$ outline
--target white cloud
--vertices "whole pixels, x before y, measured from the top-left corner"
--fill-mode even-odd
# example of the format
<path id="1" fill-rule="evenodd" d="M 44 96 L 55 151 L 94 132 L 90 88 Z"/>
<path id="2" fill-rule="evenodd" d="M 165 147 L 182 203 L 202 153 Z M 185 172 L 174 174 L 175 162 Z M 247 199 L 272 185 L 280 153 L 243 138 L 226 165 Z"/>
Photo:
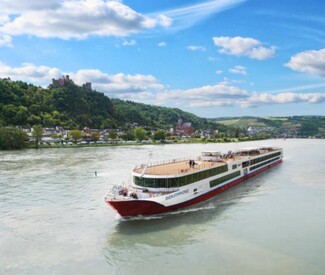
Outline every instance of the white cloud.
<path id="1" fill-rule="evenodd" d="M 222 101 L 208 101 L 194 102 L 190 103 L 190 107 L 223 107 L 230 107 L 234 105 L 234 103 L 232 101 L 228 100 L 224 100 Z"/>
<path id="2" fill-rule="evenodd" d="M 22 64 L 20 67 L 13 67 L 9 66 L 4 63 L 0 62 L 0 78 L 5 78 L 9 77 L 13 80 L 20 80 L 37 84 L 41 84 L 48 83 L 53 79 L 51 78 L 56 78 L 60 77 L 64 73 L 57 68 L 50 67 L 44 66 L 37 66 L 33 64 L 27 63 Z"/>
<path id="3" fill-rule="evenodd" d="M 191 51 L 202 51 L 202 52 L 206 51 L 206 48 L 201 46 L 191 45 L 189 46 L 186 47 L 186 48 Z"/>
<path id="4" fill-rule="evenodd" d="M 47 1 L 41 0 L 30 0 L 26 1 L 16 0 L 1 0 L 1 13 L 12 14 L 18 14 L 22 13 L 26 11 L 36 10 L 49 9 L 57 8 L 60 4 L 60 1 L 56 0 L 45 0 Z"/>
<path id="5" fill-rule="evenodd" d="M 166 43 L 164 42 L 159 42 L 158 45 L 160 47 L 165 47 L 166 45 Z"/>
<path id="6" fill-rule="evenodd" d="M 114 75 L 110 75 L 99 70 L 80 70 L 75 73 L 71 73 L 71 78 L 74 79 L 75 83 L 80 85 L 86 82 L 92 82 L 92 86 L 97 90 L 103 92 L 109 96 L 118 97 L 122 97 L 126 95 L 135 94 L 141 94 L 145 93 L 154 92 L 158 90 L 162 90 L 164 86 L 158 82 L 158 81 L 154 76 L 148 75 L 139 75 L 141 74 L 130 75 L 119 73 Z"/>
<path id="7" fill-rule="evenodd" d="M 234 74 L 248 75 L 247 74 L 247 68 L 243 66 L 237 65 L 238 66 L 234 66 L 234 67 L 229 69 L 229 73 L 230 72 Z"/>
<path id="8" fill-rule="evenodd" d="M 224 54 L 240 56 L 246 56 L 252 59 L 262 60 L 274 57 L 275 53 L 275 48 L 276 47 L 272 46 L 268 48 L 264 46 L 262 42 L 252 38 L 247 38 L 238 36 L 236 37 L 226 37 L 223 36 L 219 37 L 213 37 L 213 41 L 215 45 L 221 47 L 218 53 Z"/>
<path id="9" fill-rule="evenodd" d="M 223 73 L 223 71 L 221 70 L 216 70 L 215 74 L 216 73 L 218 75 Z"/>
<path id="10" fill-rule="evenodd" d="M 208 85 L 192 89 L 165 91 L 158 93 L 156 100 L 172 106 L 207 107 L 223 107 L 238 106 L 242 108 L 260 107 L 266 105 L 293 104 L 303 103 L 320 104 L 325 102 L 325 93 L 296 93 L 292 92 L 284 93 L 264 93 L 250 92 L 244 89 L 239 88 L 233 85 L 242 83 L 240 81 L 225 79 L 223 81 L 215 85 Z"/>
<path id="11" fill-rule="evenodd" d="M 219 59 L 214 57 L 209 56 L 208 59 L 208 61 L 213 62 L 217 61 Z"/>
<path id="12" fill-rule="evenodd" d="M 167 91 L 157 94 L 157 99 L 161 102 L 177 103 L 183 106 L 187 105 L 193 107 L 216 106 L 229 106 L 234 104 L 238 99 L 245 98 L 249 95 L 247 91 L 240 88 L 221 83 L 214 85 L 209 85 L 196 88 L 192 89 Z"/>
<path id="13" fill-rule="evenodd" d="M 246 83 L 246 81 L 244 80 L 233 79 L 232 81 L 231 79 L 231 83 L 240 84 Z"/>
<path id="14" fill-rule="evenodd" d="M 173 21 L 172 18 L 169 17 L 162 14 L 161 14 L 157 16 L 157 21 L 159 24 L 160 25 L 166 28 L 171 26 Z"/>
<path id="15" fill-rule="evenodd" d="M 284 65 L 295 71 L 297 71 L 312 74 L 314 75 L 325 76 L 325 47 L 324 49 L 318 50 L 312 50 L 301 52 L 291 57 L 290 61 L 286 64 Z"/>
<path id="16" fill-rule="evenodd" d="M 124 36 L 138 32 L 142 30 L 154 28 L 158 26 L 167 27 L 171 24 L 171 19 L 164 15 L 160 14 L 154 17 L 149 17 L 141 14 L 133 10 L 119 1 L 92 0 L 69 0 L 44 2 L 33 0 L 30 8 L 27 4 L 21 4 L 25 1 L 14 1 L 13 6 L 7 0 L 1 14 L 6 15 L 4 11 L 11 15 L 15 14 L 11 21 L 5 23 L 0 27 L 0 31 L 5 34 L 12 35 L 19 35 L 24 34 L 47 38 L 52 37 L 64 39 L 84 39 L 91 35 L 104 36 L 112 35 L 119 36 Z"/>
<path id="17" fill-rule="evenodd" d="M 161 27 L 172 31 L 176 31 L 191 27 L 212 15 L 234 7 L 248 0 L 212 0 L 193 5 L 189 5 L 178 8 L 150 14 L 142 14 L 135 11 L 121 1 L 115 0 L 33 0 L 24 1 L 18 0 L 2 0 L 0 14 L 0 32 L 11 36 L 20 35 L 31 35 L 44 38 L 77 39 L 85 39 L 90 36 L 125 36 L 147 30 L 152 31 L 154 29 L 161 33 Z"/>
<path id="18" fill-rule="evenodd" d="M 300 91 L 300 92 L 304 90 L 315 90 L 317 88 L 321 88 L 325 87 L 325 83 L 317 83 L 315 84 L 303 85 L 291 87 L 290 88 L 286 88 L 274 91 L 267 91 L 267 93 L 273 93 L 277 92 L 278 93 L 287 92 Z"/>
<path id="19" fill-rule="evenodd" d="M 164 11 L 164 13 L 167 17 L 172 19 L 173 25 L 171 28 L 172 31 L 177 31 L 185 29 L 190 27 L 198 23 L 207 18 L 213 14 L 221 12 L 234 7 L 239 4 L 244 2 L 247 0 L 210 0 L 212 1 L 207 1 L 197 4 L 185 6 L 178 8 Z"/>
<path id="20" fill-rule="evenodd" d="M 5 14 L 1 14 L 1 10 L 0 13 L 0 25 L 4 24 L 10 21 L 10 17 L 9 16 Z"/>
<path id="21" fill-rule="evenodd" d="M 0 48 L 3 47 L 12 47 L 12 40 L 11 36 L 7 35 L 0 34 Z"/>
<path id="22" fill-rule="evenodd" d="M 135 40 L 124 40 L 122 44 L 124 46 L 135 46 L 137 44 Z"/>
<path id="23" fill-rule="evenodd" d="M 243 107 L 256 107 L 267 104 L 281 104 L 298 103 L 305 102 L 314 104 L 317 103 L 321 103 L 325 102 L 325 93 L 297 93 L 289 92 L 287 93 L 270 94 L 268 93 L 253 93 L 247 100 L 243 100 L 241 103 L 242 108 Z"/>

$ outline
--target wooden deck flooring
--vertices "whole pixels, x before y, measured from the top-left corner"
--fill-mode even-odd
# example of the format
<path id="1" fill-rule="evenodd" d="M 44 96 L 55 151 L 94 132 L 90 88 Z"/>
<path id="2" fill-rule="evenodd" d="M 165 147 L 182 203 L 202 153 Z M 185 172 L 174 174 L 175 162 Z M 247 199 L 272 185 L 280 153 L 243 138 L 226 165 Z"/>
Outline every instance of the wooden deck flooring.
<path id="1" fill-rule="evenodd" d="M 187 160 L 188 161 L 174 162 L 166 164 L 157 165 L 148 167 L 145 172 L 146 175 L 169 175 L 186 174 L 195 171 L 203 170 L 208 168 L 221 166 L 225 164 L 224 162 L 214 162 L 200 161 L 196 161 L 196 165 L 192 169 L 189 165 L 189 161 Z M 137 168 L 133 171 L 140 174 L 142 174 L 145 168 Z"/>

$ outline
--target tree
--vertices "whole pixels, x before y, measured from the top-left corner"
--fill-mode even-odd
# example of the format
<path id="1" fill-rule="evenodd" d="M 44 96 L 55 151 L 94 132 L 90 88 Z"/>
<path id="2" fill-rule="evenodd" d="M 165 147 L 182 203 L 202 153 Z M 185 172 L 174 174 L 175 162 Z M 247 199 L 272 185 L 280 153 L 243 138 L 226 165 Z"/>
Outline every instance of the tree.
<path id="1" fill-rule="evenodd" d="M 32 129 L 32 135 L 35 140 L 35 148 L 38 149 L 39 145 L 40 142 L 43 134 L 43 129 L 41 125 L 34 125 Z"/>
<path id="2" fill-rule="evenodd" d="M 16 116 L 17 112 L 17 108 L 16 106 L 12 104 L 8 104 L 3 107 L 3 113 L 7 121 L 7 125 L 12 125 L 16 124 L 14 122 L 14 117 Z"/>
<path id="3" fill-rule="evenodd" d="M 54 127 L 56 123 L 56 122 L 53 118 L 51 114 L 47 113 L 44 116 L 44 125 L 48 126 L 49 127 Z"/>
<path id="4" fill-rule="evenodd" d="M 19 106 L 17 109 L 17 113 L 15 115 L 14 119 L 14 123 L 18 125 L 26 125 L 28 117 L 28 112 L 26 107 L 24 106 Z"/>
<path id="5" fill-rule="evenodd" d="M 134 140 L 135 138 L 134 133 L 131 131 L 126 132 L 125 134 L 121 135 L 121 138 L 124 140 Z"/>
<path id="6" fill-rule="evenodd" d="M 41 123 L 41 118 L 38 116 L 33 114 L 29 116 L 27 120 L 27 122 L 31 125 L 35 125 Z"/>
<path id="7" fill-rule="evenodd" d="M 155 132 L 153 138 L 153 140 L 157 141 L 158 140 L 164 140 L 166 135 L 165 136 L 165 132 L 163 130 L 159 130 Z"/>
<path id="8" fill-rule="evenodd" d="M 235 132 L 235 138 L 239 138 L 240 134 L 238 127 Z"/>
<path id="9" fill-rule="evenodd" d="M 95 143 L 100 139 L 101 135 L 99 132 L 92 132 L 91 135 L 91 139 L 95 141 Z"/>
<path id="10" fill-rule="evenodd" d="M 76 129 L 74 130 L 70 130 L 69 132 L 69 136 L 73 139 L 75 144 L 76 144 L 79 139 L 81 139 L 82 135 L 81 131 Z"/>
<path id="11" fill-rule="evenodd" d="M 110 139 L 115 140 L 117 137 L 117 132 L 116 131 L 112 129 L 113 130 L 109 130 L 108 134 Z"/>
<path id="12" fill-rule="evenodd" d="M 270 138 L 270 136 L 267 132 L 263 131 L 262 131 L 257 135 L 256 139 L 261 139 L 261 140 Z"/>
<path id="13" fill-rule="evenodd" d="M 139 127 L 136 127 L 134 131 L 134 134 L 135 136 L 140 142 L 146 138 L 146 132 L 143 128 Z"/>
<path id="14" fill-rule="evenodd" d="M 19 129 L 15 127 L 0 127 L 0 150 L 23 149 L 22 148 L 27 148 L 27 142 L 28 138 L 26 133 Z"/>
<path id="15" fill-rule="evenodd" d="M 317 134 L 318 133 L 318 129 L 317 125 L 315 125 L 310 122 L 303 122 L 301 123 L 300 134 L 303 136 L 313 136 Z"/>

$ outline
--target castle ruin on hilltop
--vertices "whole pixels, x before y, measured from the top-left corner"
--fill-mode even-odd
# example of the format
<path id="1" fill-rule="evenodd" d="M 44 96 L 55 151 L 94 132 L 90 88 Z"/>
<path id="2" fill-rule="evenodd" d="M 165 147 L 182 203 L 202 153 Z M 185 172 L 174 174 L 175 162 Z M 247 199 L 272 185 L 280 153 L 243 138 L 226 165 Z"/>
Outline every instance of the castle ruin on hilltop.
<path id="1" fill-rule="evenodd" d="M 52 83 L 53 87 L 62 87 L 69 83 L 74 83 L 72 79 L 68 76 L 70 75 L 65 75 L 58 79 L 52 79 Z M 83 88 L 90 91 L 92 90 L 92 86 L 91 82 L 87 82 L 83 84 L 82 83 L 82 88 Z"/>

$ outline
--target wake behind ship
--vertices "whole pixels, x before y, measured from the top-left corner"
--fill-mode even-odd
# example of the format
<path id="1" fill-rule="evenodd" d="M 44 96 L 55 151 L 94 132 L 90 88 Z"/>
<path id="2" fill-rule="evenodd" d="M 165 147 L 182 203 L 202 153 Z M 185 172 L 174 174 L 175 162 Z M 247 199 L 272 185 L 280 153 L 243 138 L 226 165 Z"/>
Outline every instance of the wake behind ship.
<path id="1" fill-rule="evenodd" d="M 215 151 L 207 152 L 202 152 L 201 156 L 196 159 L 174 160 L 162 163 L 143 165 L 135 167 L 132 172 L 133 180 L 132 184 L 128 186 L 114 186 L 106 196 L 105 201 L 119 213 L 122 217 L 158 214 L 173 211 L 194 205 L 207 200 L 256 175 L 282 162 L 283 156 L 283 152 L 281 148 L 271 147 L 262 147 L 260 148 L 249 148 L 224 154 Z"/>

